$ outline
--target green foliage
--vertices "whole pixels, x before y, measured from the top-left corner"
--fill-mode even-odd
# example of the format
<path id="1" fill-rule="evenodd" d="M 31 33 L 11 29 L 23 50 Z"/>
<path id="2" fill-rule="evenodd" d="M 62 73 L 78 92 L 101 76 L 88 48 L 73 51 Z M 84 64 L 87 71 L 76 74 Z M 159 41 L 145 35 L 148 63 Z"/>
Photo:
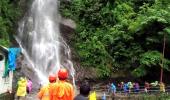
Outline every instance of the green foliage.
<path id="1" fill-rule="evenodd" d="M 111 71 L 112 70 L 108 68 L 106 64 L 105 66 L 100 66 L 100 68 L 98 68 L 97 72 L 98 70 L 98 76 L 102 78 L 106 78 L 107 76 L 107 79 L 110 75 Z"/>
<path id="2" fill-rule="evenodd" d="M 140 55 L 140 61 L 139 59 L 140 65 L 140 66 L 132 71 L 132 74 L 137 77 L 143 76 L 147 74 L 147 70 L 152 67 L 155 66 L 160 68 L 162 63 L 162 58 L 164 62 L 163 64 L 163 68 L 167 70 L 169 70 L 170 60 L 163 58 L 161 53 L 157 51 L 149 51 L 147 52 L 146 52 Z"/>
<path id="3" fill-rule="evenodd" d="M 161 62 L 161 53 L 157 51 L 149 51 L 144 53 L 143 53 L 140 58 L 140 64 L 143 65 L 150 67 L 153 66 L 159 65 Z"/>
<path id="4" fill-rule="evenodd" d="M 147 73 L 147 68 L 146 67 L 141 65 L 141 66 L 137 68 L 132 71 L 132 75 L 136 77 L 145 76 Z"/>
<path id="5" fill-rule="evenodd" d="M 161 93 L 157 95 L 153 94 L 142 94 L 141 96 L 141 100 L 169 100 L 170 98 L 169 94 L 163 93 Z"/>
<path id="6" fill-rule="evenodd" d="M 170 36 L 170 3 L 168 0 L 123 0 L 73 0 L 68 4 L 61 2 L 61 12 L 63 16 L 71 18 L 76 21 L 77 25 L 76 33 L 75 34 L 75 38 L 73 38 L 73 44 L 75 48 L 79 55 L 80 59 L 81 65 L 85 67 L 94 67 L 98 69 L 100 77 L 105 77 L 111 75 L 111 72 L 118 70 L 128 70 L 134 75 L 138 77 L 146 75 L 149 71 L 148 69 L 155 66 L 159 67 L 162 61 L 161 56 L 163 44 L 163 36 L 166 35 L 166 40 L 167 44 L 169 44 L 170 41 L 168 37 Z M 169 52 L 165 52 L 164 65 L 165 70 L 169 70 L 169 66 L 170 58 L 165 54 Z M 168 45 L 167 48 L 166 46 L 167 50 L 170 49 Z"/>
<path id="7" fill-rule="evenodd" d="M 13 34 L 11 33 L 13 33 L 15 29 L 14 28 L 15 23 L 17 19 L 20 14 L 19 12 L 20 12 L 19 8 L 17 6 L 16 2 L 8 0 L 1 0 L 0 3 L 0 45 L 7 46 L 11 45 L 10 44 L 10 38 L 9 36 Z"/>

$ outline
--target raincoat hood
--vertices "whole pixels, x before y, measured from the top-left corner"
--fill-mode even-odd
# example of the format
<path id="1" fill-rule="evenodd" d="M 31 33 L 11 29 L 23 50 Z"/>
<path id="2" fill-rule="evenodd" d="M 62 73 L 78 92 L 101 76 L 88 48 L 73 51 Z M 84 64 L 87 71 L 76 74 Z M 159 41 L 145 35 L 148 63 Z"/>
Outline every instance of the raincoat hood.
<path id="1" fill-rule="evenodd" d="M 58 73 L 58 78 L 64 80 L 68 78 L 68 71 L 65 69 L 63 68 L 59 70 Z"/>

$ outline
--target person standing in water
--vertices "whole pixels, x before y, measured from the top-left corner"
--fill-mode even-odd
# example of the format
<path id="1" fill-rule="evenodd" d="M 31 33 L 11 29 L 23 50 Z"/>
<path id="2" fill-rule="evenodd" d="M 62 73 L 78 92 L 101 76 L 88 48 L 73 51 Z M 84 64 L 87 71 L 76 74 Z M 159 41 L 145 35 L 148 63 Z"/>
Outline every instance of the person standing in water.
<path id="1" fill-rule="evenodd" d="M 50 89 L 50 100 L 73 100 L 74 96 L 74 92 L 72 84 L 70 84 L 70 83 L 66 81 L 68 77 L 68 71 L 66 69 L 62 68 L 58 71 L 58 78 L 59 80 L 52 86 L 54 87 Z"/>

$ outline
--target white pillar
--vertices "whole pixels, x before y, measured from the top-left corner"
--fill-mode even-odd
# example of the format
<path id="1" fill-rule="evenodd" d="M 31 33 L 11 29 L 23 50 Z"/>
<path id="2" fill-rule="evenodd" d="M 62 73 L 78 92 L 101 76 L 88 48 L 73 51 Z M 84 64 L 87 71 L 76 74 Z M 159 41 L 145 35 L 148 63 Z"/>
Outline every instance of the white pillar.
<path id="1" fill-rule="evenodd" d="M 12 84 L 13 72 L 11 71 L 9 72 L 9 76 L 7 76 L 4 78 L 2 78 L 5 71 L 5 56 L 2 54 L 0 54 L 0 56 L 3 56 L 3 59 L 0 59 L 0 94 L 5 93 L 8 91 L 12 91 Z"/>

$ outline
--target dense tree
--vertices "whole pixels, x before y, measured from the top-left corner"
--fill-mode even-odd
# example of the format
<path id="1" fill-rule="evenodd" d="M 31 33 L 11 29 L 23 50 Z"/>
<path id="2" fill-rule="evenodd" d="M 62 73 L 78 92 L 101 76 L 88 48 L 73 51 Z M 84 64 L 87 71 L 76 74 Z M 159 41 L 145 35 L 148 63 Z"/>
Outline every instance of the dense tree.
<path id="1" fill-rule="evenodd" d="M 20 14 L 20 10 L 18 6 L 18 4 L 19 0 L 18 2 L 10 0 L 0 0 L 0 45 L 7 46 L 11 45 L 10 44 L 10 37 L 12 36 L 12 32 L 13 33 L 17 30 L 15 29 L 14 29 L 16 25 L 16 23 L 18 19 Z"/>
<path id="2" fill-rule="evenodd" d="M 170 33 L 170 4 L 169 0 L 107 0 L 73 0 L 69 3 L 61 2 L 61 7 L 60 9 L 63 16 L 71 18 L 76 21 L 77 25 L 75 36 L 73 39 L 73 44 L 77 51 L 79 55 L 82 66 L 87 67 L 96 67 L 99 71 L 99 76 L 103 77 L 111 75 L 109 74 L 116 70 L 129 70 L 134 75 L 139 77 L 145 75 L 149 72 L 149 68 L 152 67 L 157 66 L 157 68 L 160 68 L 161 61 L 164 59 L 164 68 L 169 71 L 170 59 L 167 53 L 170 48 L 168 45 L 170 43 L 169 39 Z M 166 42 L 165 57 L 162 57 L 163 37 L 166 34 Z"/>
<path id="3" fill-rule="evenodd" d="M 61 4 L 60 9 L 61 13 L 64 17 L 68 17 L 73 19 L 77 24 L 77 28 L 73 38 L 72 39 L 72 43 L 80 59 L 81 65 L 85 67 L 95 67 L 98 71 L 100 77 L 105 77 L 111 75 L 112 71 L 123 70 L 127 70 L 134 75 L 139 77 L 145 75 L 149 72 L 151 68 L 160 68 L 162 65 L 164 69 L 169 70 L 170 60 L 170 52 L 168 52 L 170 49 L 170 4 L 169 0 L 105 0 L 72 0 L 71 2 L 67 2 L 63 0 L 60 0 Z M 16 24 L 21 14 L 21 6 L 18 6 L 20 1 L 12 0 L 0 0 L 0 45 L 9 46 L 10 44 L 10 36 L 17 31 Z M 162 55 L 164 38 L 165 36 L 165 56 Z M 161 64 L 163 60 L 163 65 Z"/>

